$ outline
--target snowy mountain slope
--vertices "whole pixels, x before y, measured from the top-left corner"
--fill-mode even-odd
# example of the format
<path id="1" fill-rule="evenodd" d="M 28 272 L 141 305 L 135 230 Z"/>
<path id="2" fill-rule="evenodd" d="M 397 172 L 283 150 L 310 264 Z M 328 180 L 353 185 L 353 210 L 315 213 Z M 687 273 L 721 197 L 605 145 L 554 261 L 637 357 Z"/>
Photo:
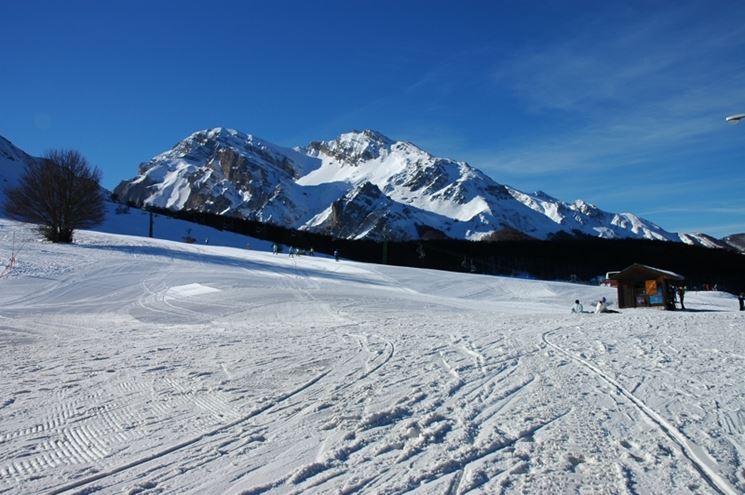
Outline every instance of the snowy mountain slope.
<path id="1" fill-rule="evenodd" d="M 716 239 L 706 234 L 700 233 L 680 233 L 679 236 L 682 242 L 692 245 L 696 245 L 711 248 L 729 248 L 727 249 L 737 248 L 729 243 L 725 237 L 723 240 Z"/>
<path id="2" fill-rule="evenodd" d="M 209 242 L 219 245 L 271 251 L 271 243 L 242 235 L 220 230 L 189 222 L 154 214 L 153 227 L 153 233 L 156 238 L 183 242 L 185 238 L 190 237 L 198 244 Z M 149 213 L 135 208 L 126 208 L 106 200 L 105 205 L 106 211 L 103 223 L 94 227 L 95 231 L 145 237 L 149 232 Z M 0 136 L 0 205 L 4 200 L 4 191 L 6 187 L 15 187 L 24 169 L 24 163 L 30 160 L 40 160 L 22 151 L 7 140 Z M 0 218 L 4 217 L 0 207 Z"/>
<path id="3" fill-rule="evenodd" d="M 4 191 L 8 188 L 16 187 L 19 178 L 23 173 L 25 164 L 28 160 L 36 160 L 15 146 L 8 140 L 0 136 L 0 200 L 4 199 Z"/>
<path id="4" fill-rule="evenodd" d="M 676 238 L 657 226 L 629 214 L 610 214 L 579 200 L 571 205 L 539 192 L 532 196 L 497 183 L 481 172 L 467 164 L 433 156 L 410 143 L 395 142 L 373 130 L 343 134 L 334 141 L 311 143 L 305 150 L 307 154 L 322 159 L 322 166 L 299 180 L 300 184 L 315 184 L 341 180 L 354 184 L 369 181 L 376 185 L 393 200 L 455 220 L 446 226 L 438 225 L 432 226 L 446 232 L 450 237 L 476 239 L 506 228 L 513 229 L 535 238 L 545 238 L 558 232 L 580 233 L 602 237 L 637 237 L 671 240 Z"/>
<path id="5" fill-rule="evenodd" d="M 173 148 L 140 165 L 140 175 L 131 181 L 122 182 L 113 192 L 124 200 L 173 209 L 195 209 L 223 214 L 232 213 L 249 219 L 284 225 L 294 225 L 309 216 L 307 194 L 299 190 L 294 181 L 306 172 L 313 163 L 309 158 L 294 151 L 276 146 L 250 135 L 245 135 L 232 130 L 218 128 L 192 134 Z"/>
<path id="6" fill-rule="evenodd" d="M 739 234 L 735 234 L 725 237 L 721 240 L 729 246 L 741 252 L 745 253 L 745 233 L 741 233 Z"/>
<path id="7" fill-rule="evenodd" d="M 629 213 L 615 214 L 606 212 L 579 200 L 573 203 L 562 202 L 543 193 L 527 194 L 496 182 L 468 164 L 434 156 L 408 142 L 395 141 L 371 130 L 342 134 L 335 140 L 313 142 L 304 148 L 289 150 L 237 131 L 218 128 L 195 133 L 170 150 L 141 165 L 139 177 L 121 183 L 114 191 L 120 198 L 137 203 L 173 208 L 190 208 L 240 216 L 290 227 L 320 231 L 346 238 L 382 238 L 419 239 L 422 232 L 436 232 L 443 236 L 460 239 L 483 239 L 504 232 L 518 232 L 533 238 L 546 239 L 558 233 L 579 234 L 609 238 L 626 237 L 678 240 L 677 236 Z"/>
<path id="8" fill-rule="evenodd" d="M 245 249 L 265 251 L 271 251 L 271 242 L 182 220 L 160 215 L 153 215 L 153 235 L 156 239 L 181 242 L 186 242 L 187 239 L 197 245 L 214 245 Z M 135 208 L 123 208 L 119 205 L 107 201 L 105 218 L 103 223 L 92 228 L 97 232 L 124 235 L 138 237 L 145 237 L 149 236 L 150 218 L 149 212 Z"/>
<path id="9" fill-rule="evenodd" d="M 28 225 L 0 220 L 0 259 L 7 260 L 15 239 L 25 241 L 15 269 L 0 280 L 0 349 L 0 493 L 244 493 L 272 495 L 286 493 L 673 493 L 732 494 L 745 492 L 742 461 L 745 444 L 745 396 L 742 392 L 742 314 L 730 294 L 690 292 L 685 301 L 692 311 L 624 310 L 619 315 L 569 314 L 573 300 L 616 299 L 611 288 L 432 271 L 306 257 L 292 258 L 256 251 L 82 231 L 76 245 L 51 245 L 40 241 Z"/>

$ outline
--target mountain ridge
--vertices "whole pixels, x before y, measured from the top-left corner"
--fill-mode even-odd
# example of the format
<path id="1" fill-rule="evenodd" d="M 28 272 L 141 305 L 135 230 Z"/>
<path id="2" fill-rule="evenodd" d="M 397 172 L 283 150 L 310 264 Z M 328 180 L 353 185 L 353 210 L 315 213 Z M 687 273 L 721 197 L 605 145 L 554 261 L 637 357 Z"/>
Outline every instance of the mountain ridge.
<path id="1" fill-rule="evenodd" d="M 737 243 L 698 233 L 671 233 L 631 213 L 610 213 L 584 201 L 564 202 L 542 191 L 527 193 L 497 182 L 466 162 L 437 157 L 409 142 L 393 140 L 374 130 L 352 131 L 327 141 L 312 141 L 304 147 L 291 148 L 277 145 L 256 136 L 225 128 L 214 128 L 194 132 L 171 148 L 140 164 L 137 177 L 121 182 L 114 190 L 119 201 L 177 209 L 192 209 L 233 216 L 350 239 L 394 240 L 442 239 L 496 240 L 518 238 L 549 239 L 558 236 L 589 236 L 607 238 L 642 238 L 676 241 L 697 245 L 742 249 Z M 27 154 L 0 135 L 0 191 L 16 184 L 26 161 L 39 159 Z"/>
<path id="2" fill-rule="evenodd" d="M 189 208 L 224 214 L 347 238 L 366 239 L 394 238 L 404 240 L 419 239 L 419 231 L 441 232 L 444 237 L 476 240 L 497 236 L 502 231 L 515 231 L 532 238 L 547 239 L 557 234 L 584 235 L 608 238 L 640 238 L 681 241 L 678 236 L 630 213 L 609 213 L 581 200 L 571 203 L 560 201 L 543 192 L 529 194 L 499 183 L 466 162 L 435 156 L 410 142 L 394 140 L 375 130 L 352 131 L 327 141 L 312 141 L 304 147 L 286 148 L 249 134 L 226 128 L 214 128 L 195 132 L 170 149 L 141 164 L 138 177 L 121 182 L 114 191 L 120 199 L 139 204 L 178 209 Z"/>

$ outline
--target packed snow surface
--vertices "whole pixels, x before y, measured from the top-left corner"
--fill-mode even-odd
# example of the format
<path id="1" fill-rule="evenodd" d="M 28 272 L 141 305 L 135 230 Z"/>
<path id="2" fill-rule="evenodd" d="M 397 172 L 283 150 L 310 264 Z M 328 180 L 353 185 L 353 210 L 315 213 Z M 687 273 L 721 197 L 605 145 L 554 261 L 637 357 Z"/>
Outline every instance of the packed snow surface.
<path id="1" fill-rule="evenodd" d="M 716 292 L 687 294 L 688 311 L 624 310 L 617 314 L 569 314 L 574 299 L 580 299 L 588 310 L 598 297 L 616 298 L 611 288 L 392 267 L 318 257 L 292 257 L 251 249 L 185 243 L 96 232 L 78 232 L 75 246 L 44 243 L 24 224 L 0 220 L 0 261 L 8 265 L 15 252 L 15 264 L 0 280 L 0 493 L 215 493 L 238 494 L 321 493 L 745 493 L 745 316 L 732 295 Z"/>

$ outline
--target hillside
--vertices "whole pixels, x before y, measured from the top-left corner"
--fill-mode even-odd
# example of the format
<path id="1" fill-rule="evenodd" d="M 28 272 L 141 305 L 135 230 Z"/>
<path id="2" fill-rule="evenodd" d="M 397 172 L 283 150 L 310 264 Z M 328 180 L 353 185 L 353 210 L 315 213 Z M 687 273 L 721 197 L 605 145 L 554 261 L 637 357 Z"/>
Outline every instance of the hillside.
<path id="1" fill-rule="evenodd" d="M 75 245 L 43 244 L 26 225 L 0 220 L 0 258 L 7 259 L 12 246 L 22 245 L 16 268 L 1 280 L 0 374 L 0 491 L 12 493 L 290 493 L 562 493 L 582 491 L 656 493 L 741 493 L 745 488 L 742 470 L 744 396 L 741 392 L 743 314 L 731 294 L 689 292 L 685 304 L 691 311 L 626 310 L 613 315 L 569 314 L 574 298 L 589 308 L 598 297 L 616 298 L 611 288 L 374 265 L 320 258 L 277 256 L 264 252 L 82 231 Z"/>
<path id="2" fill-rule="evenodd" d="M 26 161 L 35 159 L 24 152 L 15 146 L 8 140 L 0 136 L 0 200 L 4 199 L 4 191 L 8 188 L 17 186 L 19 177 L 22 175 Z"/>

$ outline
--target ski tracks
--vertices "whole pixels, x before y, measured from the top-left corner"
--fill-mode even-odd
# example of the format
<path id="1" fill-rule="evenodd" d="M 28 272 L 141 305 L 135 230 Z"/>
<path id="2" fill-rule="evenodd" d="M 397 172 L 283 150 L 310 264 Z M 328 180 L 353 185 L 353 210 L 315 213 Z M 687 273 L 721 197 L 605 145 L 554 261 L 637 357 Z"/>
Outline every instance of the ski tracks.
<path id="1" fill-rule="evenodd" d="M 549 336 L 561 329 L 557 328 L 543 333 L 542 339 L 545 344 L 587 369 L 595 376 L 608 384 L 654 424 L 656 425 L 660 432 L 677 445 L 681 453 L 712 489 L 719 493 L 727 495 L 735 495 L 739 492 L 720 474 L 715 462 L 705 451 L 690 440 L 672 424 L 607 373 L 600 369 L 587 359 L 579 356 L 551 342 Z"/>
<path id="2" fill-rule="evenodd" d="M 324 441 L 324 456 L 298 468 L 292 475 L 265 486 L 248 489 L 247 493 L 262 493 L 289 486 L 300 492 L 321 489 L 325 482 L 342 475 L 365 481 L 354 486 L 357 490 L 363 486 L 387 493 L 403 493 L 421 486 L 442 486 L 446 493 L 463 493 L 496 482 L 500 472 L 505 472 L 502 478 L 520 474 L 524 462 L 513 458 L 511 451 L 517 443 L 530 440 L 533 435 L 565 415 L 567 411 L 545 418 L 535 418 L 509 432 L 502 431 L 500 411 L 508 408 L 533 387 L 536 377 L 515 372 L 521 367 L 520 352 L 508 351 L 488 341 L 493 355 L 486 354 L 465 335 L 451 335 L 449 346 L 441 346 L 442 338 L 432 337 L 433 346 L 429 352 L 397 345 L 395 367 L 405 367 L 396 371 L 397 381 L 392 382 L 380 375 L 371 384 L 375 389 L 364 386 L 351 388 L 362 394 L 364 408 L 371 411 L 362 414 L 340 410 L 335 415 L 338 419 L 327 426 L 335 431 L 347 431 L 346 435 L 334 444 Z M 451 384 L 443 388 L 443 379 Z M 431 375 L 438 368 L 442 374 Z M 384 407 L 386 395 L 391 399 Z M 401 374 L 409 378 L 401 381 Z M 347 398 L 347 404 L 356 402 Z M 373 476 L 364 473 L 379 473 Z"/>
<path id="3" fill-rule="evenodd" d="M 261 406 L 253 410 L 241 418 L 208 431 L 190 439 L 157 451 L 151 454 L 131 461 L 115 468 L 103 471 L 91 476 L 55 488 L 47 493 L 51 495 L 60 494 L 89 484 L 162 458 L 170 454 L 180 451 L 197 443 L 206 438 L 214 436 L 232 429 L 241 424 L 246 422 L 309 388 L 329 373 L 323 372 L 304 383 L 295 389 L 280 395 L 271 400 L 267 401 Z"/>

